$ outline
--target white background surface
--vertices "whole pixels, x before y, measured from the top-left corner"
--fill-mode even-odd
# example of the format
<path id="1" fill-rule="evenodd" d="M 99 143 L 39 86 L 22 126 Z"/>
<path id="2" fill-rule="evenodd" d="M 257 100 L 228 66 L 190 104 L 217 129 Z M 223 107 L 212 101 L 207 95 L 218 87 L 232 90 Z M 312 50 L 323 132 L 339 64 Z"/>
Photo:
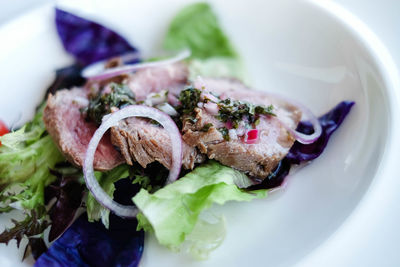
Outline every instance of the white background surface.
<path id="1" fill-rule="evenodd" d="M 400 1 L 396 0 L 334 0 L 334 2 L 338 3 L 350 11 L 364 22 L 382 41 L 389 50 L 395 60 L 397 65 L 400 65 L 400 36 L 399 32 L 400 18 Z M 4 23 L 12 18 L 41 4 L 51 2 L 56 2 L 53 0 L 0 0 L 0 24 Z M 302 0 L 293 0 L 297 2 Z"/>
<path id="2" fill-rule="evenodd" d="M 400 266 L 400 245 L 398 241 L 400 240 L 400 231 L 398 230 L 400 223 L 400 215 L 398 209 L 393 208 L 393 203 L 400 203 L 400 194 L 397 190 L 388 193 L 383 197 L 381 202 L 368 212 L 370 213 L 364 216 L 366 227 L 360 227 L 358 232 L 349 232 L 341 233 L 352 235 L 352 242 L 349 242 L 346 247 L 339 247 L 331 240 L 324 247 L 320 249 L 320 253 L 311 257 L 299 266 Z M 335 2 L 340 4 L 360 19 L 372 30 L 388 49 L 397 66 L 400 67 L 400 37 L 399 33 L 400 19 L 399 13 L 400 9 L 400 1 L 396 0 L 336 0 Z M 400 189 L 400 173 L 394 177 L 396 187 Z M 335 258 L 334 264 L 330 259 Z"/>
<path id="3" fill-rule="evenodd" d="M 338 247 L 335 238 L 340 238 L 340 236 L 335 236 L 321 247 L 318 253 L 311 255 L 300 266 L 400 266 L 400 257 L 399 248 L 400 232 L 398 229 L 400 225 L 400 217 L 399 210 L 391 203 L 400 203 L 400 193 L 398 192 L 400 187 L 400 176 L 398 173 L 396 177 L 392 177 L 394 187 L 392 191 L 388 191 L 386 195 L 382 197 L 380 202 L 363 215 L 365 219 L 365 227 L 360 228 L 358 232 L 346 232 L 346 229 L 339 234 L 343 235 L 347 234 L 352 236 L 352 241 L 348 243 L 346 247 Z M 399 30 L 400 22 L 400 1 L 396 0 L 335 0 L 340 4 L 354 14 L 368 26 L 379 38 L 388 49 L 397 65 L 400 66 L 400 34 Z M 48 1 L 42 0 L 0 0 L 0 24 L 4 23 L 35 6 Z M 335 258 L 334 263 L 330 260 Z"/>
<path id="4" fill-rule="evenodd" d="M 367 25 L 381 40 L 388 49 L 397 65 L 400 66 L 400 36 L 399 32 L 400 20 L 399 11 L 400 13 L 400 1 L 396 0 L 335 0 L 334 2 L 338 3 L 355 15 Z"/>

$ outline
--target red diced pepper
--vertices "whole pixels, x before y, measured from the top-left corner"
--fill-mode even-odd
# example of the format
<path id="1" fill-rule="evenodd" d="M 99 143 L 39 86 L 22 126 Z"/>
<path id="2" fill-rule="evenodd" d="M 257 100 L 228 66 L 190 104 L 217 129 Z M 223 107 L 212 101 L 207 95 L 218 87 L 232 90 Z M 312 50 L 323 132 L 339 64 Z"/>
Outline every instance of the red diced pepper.
<path id="1" fill-rule="evenodd" d="M 248 130 L 245 135 L 245 143 L 249 144 L 253 144 L 257 142 L 258 138 L 258 130 L 256 129 L 250 129 L 252 130 Z"/>
<path id="2" fill-rule="evenodd" d="M 9 130 L 3 121 L 0 120 L 0 136 L 4 135 L 5 134 L 9 133 Z M 0 145 L 1 147 L 1 143 L 0 141 Z"/>

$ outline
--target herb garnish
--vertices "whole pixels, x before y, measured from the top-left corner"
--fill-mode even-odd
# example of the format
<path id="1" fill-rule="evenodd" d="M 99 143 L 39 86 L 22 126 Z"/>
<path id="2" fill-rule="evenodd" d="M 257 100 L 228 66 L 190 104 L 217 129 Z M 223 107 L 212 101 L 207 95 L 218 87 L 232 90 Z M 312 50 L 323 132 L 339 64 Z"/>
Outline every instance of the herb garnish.
<path id="1" fill-rule="evenodd" d="M 112 108 L 121 108 L 127 105 L 135 104 L 135 97 L 134 93 L 130 90 L 128 86 L 123 84 L 110 83 L 111 92 L 103 94 L 101 92 L 95 96 L 89 99 L 89 105 L 81 112 L 86 113 L 86 118 L 97 123 L 97 124 L 101 124 L 103 116 L 112 112 Z"/>
<path id="2" fill-rule="evenodd" d="M 215 118 L 226 123 L 231 123 L 232 127 L 236 129 L 239 128 L 239 125 L 244 123 L 244 128 L 255 128 L 260 122 L 260 115 L 277 116 L 273 111 L 274 109 L 273 105 L 266 106 L 260 105 L 255 105 L 247 102 L 235 100 L 228 98 L 221 101 L 217 95 L 218 102 L 214 102 L 218 105 L 219 111 Z M 179 100 L 182 104 L 178 107 L 178 111 L 181 115 L 181 119 L 188 120 L 193 124 L 196 122 L 194 109 L 198 107 L 198 103 L 201 102 L 200 98 L 202 91 L 191 86 L 180 92 Z M 225 140 L 229 141 L 228 128 L 223 127 L 218 129 L 223 135 Z M 206 123 L 199 131 L 206 132 L 213 126 L 211 123 Z M 202 103 L 207 103 L 211 99 L 205 98 Z M 186 116 L 183 119 L 182 116 Z"/>
<path id="3" fill-rule="evenodd" d="M 165 183 L 168 176 L 169 171 L 164 166 L 157 162 L 155 162 L 148 164 L 145 169 L 137 163 L 134 163 L 132 167 L 129 168 L 129 177 L 133 184 L 139 184 L 141 188 L 143 188 L 152 193 L 163 187 Z"/>
<path id="4" fill-rule="evenodd" d="M 226 122 L 231 121 L 234 128 L 237 128 L 240 122 L 244 120 L 247 120 L 249 124 L 256 123 L 259 118 L 259 115 L 264 115 L 277 116 L 273 112 L 273 108 L 272 104 L 267 107 L 259 105 L 254 105 L 246 102 L 234 100 L 228 98 L 223 100 L 218 103 L 219 109 L 219 114 L 217 117 L 220 121 Z"/>
<path id="5" fill-rule="evenodd" d="M 24 220 L 20 221 L 14 219 L 10 219 L 14 225 L 13 227 L 6 229 L 0 234 L 0 243 L 8 244 L 9 240 L 15 239 L 17 242 L 17 247 L 19 247 L 22 239 L 25 237 L 28 237 L 28 245 L 24 250 L 31 249 L 33 254 L 38 257 L 47 250 L 47 248 L 43 240 L 43 236 L 41 236 L 44 231 L 50 224 L 46 216 L 46 212 L 44 207 L 37 210 L 32 210 L 31 214 L 27 214 Z M 40 251 L 38 251 L 37 246 L 32 245 L 32 242 L 40 246 Z M 30 254 L 25 251 L 24 258 Z"/>
<path id="6" fill-rule="evenodd" d="M 208 123 L 206 124 L 202 127 L 200 131 L 204 132 L 208 132 L 211 127 L 213 127 L 213 124 L 212 123 Z"/>
<path id="7" fill-rule="evenodd" d="M 270 105 L 266 107 L 264 106 L 255 106 L 254 110 L 256 114 L 268 115 L 275 116 L 277 115 L 274 113 L 273 112 L 273 107 L 274 109 L 273 105 Z"/>
<path id="8" fill-rule="evenodd" d="M 194 109 L 196 108 L 198 103 L 200 100 L 201 91 L 200 90 L 193 87 L 189 87 L 180 92 L 179 99 L 181 103 L 179 107 L 178 108 L 178 112 L 183 115 L 189 115 L 193 114 Z"/>
<path id="9" fill-rule="evenodd" d="M 221 127 L 223 128 L 218 128 L 218 132 L 219 130 L 223 136 L 223 138 L 226 140 L 224 141 L 229 141 L 230 139 L 229 134 L 229 130 L 225 127 Z"/>

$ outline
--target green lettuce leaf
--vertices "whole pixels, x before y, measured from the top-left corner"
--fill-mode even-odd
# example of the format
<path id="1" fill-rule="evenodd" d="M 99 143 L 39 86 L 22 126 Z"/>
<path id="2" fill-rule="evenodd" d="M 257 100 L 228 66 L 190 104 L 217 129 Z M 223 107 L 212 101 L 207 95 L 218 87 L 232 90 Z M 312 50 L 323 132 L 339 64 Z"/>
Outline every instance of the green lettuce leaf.
<path id="1" fill-rule="evenodd" d="M 66 161 L 46 131 L 42 118 L 44 106 L 42 104 L 32 121 L 26 124 L 18 130 L 0 137 L 1 144 L 0 149 L 0 212 L 8 212 L 14 209 L 18 209 L 25 215 L 25 219 L 21 221 L 12 220 L 14 226 L 6 230 L 0 234 L 0 243 L 6 243 L 15 238 L 18 246 L 23 237 L 28 237 L 29 245 L 33 251 L 38 252 L 37 248 L 32 247 L 33 242 L 40 244 L 39 247 L 44 248 L 43 233 L 50 223 L 47 214 L 45 204 L 45 187 L 51 184 L 57 178 L 49 172 L 58 163 Z"/>
<path id="2" fill-rule="evenodd" d="M 203 260 L 207 259 L 210 253 L 215 249 L 221 245 L 225 238 L 226 234 L 226 223 L 224 215 L 218 216 L 210 212 L 202 212 L 194 228 L 191 233 L 187 235 L 185 240 L 182 244 L 182 251 L 187 253 L 191 255 L 194 259 L 199 260 Z"/>
<path id="3" fill-rule="evenodd" d="M 203 59 L 213 57 L 220 57 L 237 58 L 237 54 L 226 36 L 219 26 L 217 18 L 207 3 L 197 3 L 188 6 L 181 10 L 174 18 L 171 23 L 164 41 L 164 47 L 169 50 L 180 50 L 188 47 L 191 50 L 193 58 L 198 58 Z"/>
<path id="4" fill-rule="evenodd" d="M 64 158 L 49 135 L 45 132 L 45 128 L 42 119 L 42 114 L 44 106 L 42 106 L 37 113 L 32 121 L 26 124 L 20 129 L 0 137 L 1 146 L 0 147 L 0 184 L 3 189 L 0 195 L 1 203 L 7 206 L 22 209 L 33 209 L 44 204 L 44 187 L 52 183 L 56 178 L 50 173 L 49 169 L 54 167 L 56 163 L 64 161 Z"/>
<path id="5" fill-rule="evenodd" d="M 129 176 L 129 169 L 128 165 L 121 165 L 111 170 L 106 172 L 95 172 L 95 175 L 100 185 L 107 194 L 112 197 L 115 191 L 115 187 L 114 183 L 121 179 L 125 178 Z M 94 197 L 91 193 L 89 193 L 86 202 L 88 218 L 89 222 L 99 221 L 99 218 L 108 230 L 109 224 L 109 217 L 110 211 L 101 205 Z"/>
<path id="6" fill-rule="evenodd" d="M 188 63 L 189 69 L 189 80 L 195 80 L 199 76 L 217 78 L 235 78 L 242 81 L 246 84 L 250 81 L 245 67 L 243 63 L 240 59 L 235 58 L 217 57 L 212 58 L 204 59 L 193 59 Z"/>
<path id="7" fill-rule="evenodd" d="M 169 50 L 180 50 L 188 47 L 192 53 L 191 58 L 188 62 L 189 68 L 189 79 L 193 80 L 198 76 L 219 78 L 221 77 L 236 78 L 248 84 L 248 76 L 242 60 L 236 52 L 229 40 L 219 25 L 217 19 L 210 6 L 206 3 L 197 3 L 188 6 L 181 10 L 172 21 L 164 41 L 164 47 Z"/>
<path id="8" fill-rule="evenodd" d="M 0 146 L 0 153 L 10 152 L 14 151 L 18 151 L 18 150 L 26 147 L 34 143 L 40 139 L 45 132 L 45 128 L 44 123 L 42 119 L 43 110 L 45 106 L 43 103 L 39 108 L 33 119 L 18 130 L 0 137 L 1 143 L 2 141 L 2 146 Z"/>
<path id="9" fill-rule="evenodd" d="M 266 190 L 249 193 L 238 188 L 235 184 L 235 179 L 241 179 L 244 174 L 229 167 L 224 166 L 214 161 L 211 161 L 197 168 L 177 181 L 164 187 L 153 194 L 143 189 L 132 199 L 141 212 L 138 216 L 139 223 L 138 227 L 147 231 L 153 231 L 160 244 L 164 245 L 172 249 L 178 249 L 185 238 L 194 229 L 200 213 L 210 207 L 214 203 L 221 205 L 228 201 L 249 201 L 255 198 L 266 197 Z"/>

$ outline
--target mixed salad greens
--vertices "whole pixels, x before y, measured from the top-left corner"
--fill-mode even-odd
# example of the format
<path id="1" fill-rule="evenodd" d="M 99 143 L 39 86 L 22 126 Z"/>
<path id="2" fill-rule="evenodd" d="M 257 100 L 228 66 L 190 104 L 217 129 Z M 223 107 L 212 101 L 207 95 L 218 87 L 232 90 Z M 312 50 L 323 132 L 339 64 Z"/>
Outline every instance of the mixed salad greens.
<path id="1" fill-rule="evenodd" d="M 295 143 L 288 154 L 267 178 L 255 185 L 242 189 L 249 179 L 245 174 L 212 160 L 202 164 L 191 171 L 182 172 L 181 178 L 174 183 L 164 186 L 168 171 L 155 162 L 145 169 L 137 164 L 133 166 L 121 165 L 107 172 L 96 172 L 96 178 L 107 194 L 122 204 L 135 204 L 140 211 L 136 219 L 124 219 L 114 215 L 95 200 L 85 187 L 82 171 L 68 163 L 46 131 L 42 118 L 44 104 L 40 105 L 33 119 L 18 130 L 0 137 L 0 211 L 4 213 L 17 209 L 24 214 L 25 220 L 13 222 L 14 226 L 0 234 L 0 242 L 6 243 L 15 239 L 18 245 L 24 237 L 29 240 L 27 248 L 37 260 L 34 266 L 138 266 L 144 246 L 144 232 L 154 233 L 159 243 L 175 250 L 183 249 L 189 241 L 189 250 L 196 258 L 203 259 L 222 242 L 224 233 L 224 218 L 218 218 L 213 224 L 202 217 L 202 213 L 215 203 L 221 205 L 228 201 L 249 201 L 267 196 L 269 190 L 282 184 L 292 165 L 315 159 L 323 152 L 331 135 L 341 124 L 353 105 L 353 102 L 342 102 L 319 119 L 323 132 L 316 142 L 309 144 Z M 192 51 L 189 61 L 190 77 L 201 75 L 219 77 L 234 77 L 240 80 L 246 80 L 247 76 L 241 59 L 219 25 L 216 17 L 208 4 L 198 3 L 186 7 L 178 13 L 171 23 L 164 40 L 164 49 L 174 51 L 187 47 Z M 115 32 L 99 24 L 74 15 L 56 8 L 56 24 L 58 33 L 66 51 L 75 57 L 76 64 L 56 71 L 56 79 L 46 93 L 54 93 L 59 89 L 82 85 L 85 81 L 80 74 L 82 69 L 89 64 L 127 53 L 139 53 L 137 49 Z M 117 105 L 130 103 L 129 93 L 116 85 L 114 90 L 115 98 L 97 100 L 89 113 L 97 120 L 107 111 L 96 109 L 96 105 L 105 101 Z M 310 123 L 302 121 L 296 130 L 310 135 L 314 130 Z M 198 234 L 209 231 L 210 235 Z M 260 112 L 273 112 L 270 110 L 260 110 Z M 48 241 L 53 243 L 47 249 Z M 47 237 L 46 229 L 50 229 Z"/>

